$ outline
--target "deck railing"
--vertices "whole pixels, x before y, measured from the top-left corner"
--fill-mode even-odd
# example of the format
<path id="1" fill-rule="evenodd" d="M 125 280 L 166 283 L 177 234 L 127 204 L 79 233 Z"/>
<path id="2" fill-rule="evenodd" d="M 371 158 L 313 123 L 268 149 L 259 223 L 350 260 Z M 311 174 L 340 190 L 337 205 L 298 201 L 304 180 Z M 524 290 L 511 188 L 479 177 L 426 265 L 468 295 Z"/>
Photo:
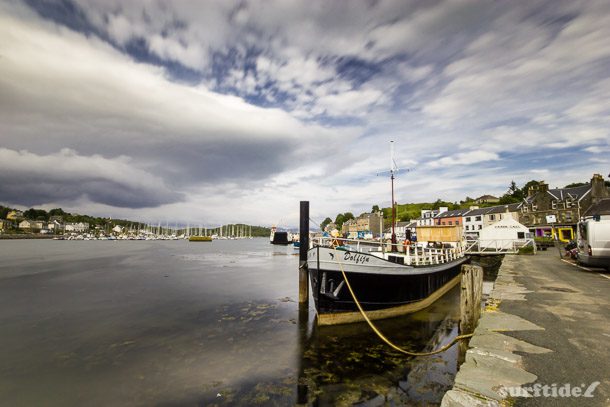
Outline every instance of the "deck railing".
<path id="1" fill-rule="evenodd" d="M 536 244 L 533 238 L 529 238 L 525 239 L 505 239 L 483 240 L 468 240 L 464 250 L 468 254 L 517 254 L 521 248 L 528 247 L 532 247 L 533 252 L 536 253 Z"/>
<path id="2" fill-rule="evenodd" d="M 400 242 L 393 246 L 388 240 L 370 240 L 324 237 L 317 237 L 310 240 L 311 246 L 336 247 L 342 247 L 354 251 L 378 255 L 382 253 L 380 257 L 387 258 L 386 254 L 404 257 L 404 263 L 408 265 L 431 265 L 449 262 L 468 254 L 517 254 L 521 248 L 532 247 L 533 252 L 536 253 L 536 244 L 533 238 L 521 239 L 467 240 L 463 243 L 458 243 L 454 246 L 441 248 L 422 246 L 415 243 L 408 245 Z"/>
<path id="3" fill-rule="evenodd" d="M 362 252 L 377 255 L 381 254 L 382 258 L 388 259 L 392 256 L 404 258 L 404 264 L 409 265 L 432 265 L 450 262 L 464 256 L 465 252 L 463 245 L 459 242 L 456 246 L 439 248 L 435 247 L 420 246 L 416 244 L 405 245 L 402 243 L 397 243 L 392 251 L 392 244 L 386 240 L 382 241 L 337 238 L 321 237 L 311 239 L 311 246 L 334 247 L 339 247 L 348 249 L 352 251 Z"/>

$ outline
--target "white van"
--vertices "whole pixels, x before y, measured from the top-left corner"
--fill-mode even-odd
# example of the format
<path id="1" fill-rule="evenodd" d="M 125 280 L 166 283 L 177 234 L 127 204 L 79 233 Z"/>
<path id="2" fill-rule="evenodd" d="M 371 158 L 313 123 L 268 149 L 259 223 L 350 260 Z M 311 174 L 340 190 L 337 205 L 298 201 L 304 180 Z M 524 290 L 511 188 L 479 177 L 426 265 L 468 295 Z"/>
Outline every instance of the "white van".
<path id="1" fill-rule="evenodd" d="M 577 260 L 581 264 L 594 267 L 601 267 L 610 270 L 610 220 L 606 216 L 602 220 L 598 215 L 596 217 L 579 222 L 577 228 L 578 256 Z"/>

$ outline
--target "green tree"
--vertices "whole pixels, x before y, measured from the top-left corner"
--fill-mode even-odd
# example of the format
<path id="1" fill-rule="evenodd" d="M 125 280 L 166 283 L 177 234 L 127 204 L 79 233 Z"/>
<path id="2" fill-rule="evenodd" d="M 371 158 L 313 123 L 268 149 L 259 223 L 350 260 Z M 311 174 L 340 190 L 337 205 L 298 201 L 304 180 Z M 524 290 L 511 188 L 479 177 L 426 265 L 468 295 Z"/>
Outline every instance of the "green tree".
<path id="1" fill-rule="evenodd" d="M 371 213 L 375 213 L 380 211 L 380 209 L 378 205 L 373 205 L 372 210 L 371 208 Z"/>
<path id="2" fill-rule="evenodd" d="M 54 216 L 64 216 L 69 215 L 61 208 L 53 208 L 55 209 L 51 209 L 48 213 L 49 217 Z"/>
<path id="3" fill-rule="evenodd" d="M 498 203 L 501 205 L 506 205 L 514 203 L 517 203 L 521 201 L 521 199 L 517 198 L 507 194 L 506 194 L 501 197 L 500 198 Z"/>
<path id="4" fill-rule="evenodd" d="M 444 201 L 439 198 L 433 203 L 432 208 L 433 209 L 438 209 L 441 207 L 446 207 L 450 210 L 454 209 L 454 207 L 453 203 L 445 201 Z"/>
<path id="5" fill-rule="evenodd" d="M 335 219 L 335 223 L 338 229 L 341 229 L 342 226 L 345 221 L 345 218 L 343 214 L 338 214 Z"/>
<path id="6" fill-rule="evenodd" d="M 6 207 L 0 205 L 0 219 L 6 219 L 6 218 L 8 214 L 11 210 L 10 208 Z"/>
<path id="7" fill-rule="evenodd" d="M 514 197 L 521 192 L 519 188 L 517 186 L 514 180 L 511 180 L 511 183 L 508 189 L 507 194 Z"/>
<path id="8" fill-rule="evenodd" d="M 320 229 L 323 230 L 324 230 L 326 226 L 332 222 L 331 218 L 328 217 L 324 219 L 324 220 L 320 225 Z"/>
<path id="9" fill-rule="evenodd" d="M 23 213 L 23 214 L 26 219 L 37 220 L 48 220 L 48 214 L 45 210 L 41 209 L 37 209 L 31 208 L 27 210 Z"/>
<path id="10" fill-rule="evenodd" d="M 501 196 L 499 200 L 499 204 L 504 205 L 520 202 L 524 198 L 522 189 L 518 188 L 518 187 L 513 179 L 506 192 L 503 196 Z"/>
<path id="11" fill-rule="evenodd" d="M 344 222 L 349 221 L 347 220 L 355 219 L 354 215 L 350 212 L 346 212 L 342 214 L 339 214 L 336 216 L 335 223 L 338 229 L 342 229 L 341 228 Z"/>
<path id="12" fill-rule="evenodd" d="M 588 185 L 588 183 L 580 182 L 575 182 L 577 183 L 572 183 L 565 186 L 564 188 L 570 188 L 577 187 L 581 186 Z"/>
<path id="13" fill-rule="evenodd" d="M 532 180 L 528 182 L 521 188 L 521 196 L 522 198 L 526 198 L 528 196 L 528 192 L 530 187 L 539 185 L 539 181 L 533 180 Z"/>
<path id="14" fill-rule="evenodd" d="M 399 217 L 399 221 L 404 222 L 409 221 L 411 220 L 411 216 L 410 216 L 409 212 L 403 212 Z"/>

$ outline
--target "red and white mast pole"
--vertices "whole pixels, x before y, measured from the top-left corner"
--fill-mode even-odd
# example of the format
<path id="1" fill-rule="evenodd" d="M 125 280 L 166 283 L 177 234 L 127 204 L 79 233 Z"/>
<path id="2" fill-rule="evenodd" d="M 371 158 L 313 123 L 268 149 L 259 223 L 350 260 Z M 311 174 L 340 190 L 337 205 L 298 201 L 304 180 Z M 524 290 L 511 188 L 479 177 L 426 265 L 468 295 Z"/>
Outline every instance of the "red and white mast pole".
<path id="1" fill-rule="evenodd" d="M 392 203 L 392 225 L 391 242 L 391 251 L 396 251 L 397 247 L 396 248 L 397 243 L 395 231 L 396 217 L 396 213 L 394 191 L 394 173 L 396 168 L 394 158 L 394 142 L 390 140 L 390 169 L 391 181 Z"/>

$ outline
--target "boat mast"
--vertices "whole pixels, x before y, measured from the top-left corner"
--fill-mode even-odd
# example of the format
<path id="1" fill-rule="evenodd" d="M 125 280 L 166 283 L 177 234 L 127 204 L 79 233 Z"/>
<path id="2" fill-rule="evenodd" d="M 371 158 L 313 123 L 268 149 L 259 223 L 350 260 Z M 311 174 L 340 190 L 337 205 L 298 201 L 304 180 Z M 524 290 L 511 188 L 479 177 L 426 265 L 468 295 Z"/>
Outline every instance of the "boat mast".
<path id="1" fill-rule="evenodd" d="M 391 184 L 392 204 L 391 208 L 392 216 L 392 223 L 391 228 L 392 226 L 391 241 L 391 251 L 396 251 L 396 244 L 397 244 L 395 231 L 396 215 L 395 201 L 394 192 L 394 173 L 396 168 L 394 158 L 394 142 L 390 140 L 390 166 Z"/>

